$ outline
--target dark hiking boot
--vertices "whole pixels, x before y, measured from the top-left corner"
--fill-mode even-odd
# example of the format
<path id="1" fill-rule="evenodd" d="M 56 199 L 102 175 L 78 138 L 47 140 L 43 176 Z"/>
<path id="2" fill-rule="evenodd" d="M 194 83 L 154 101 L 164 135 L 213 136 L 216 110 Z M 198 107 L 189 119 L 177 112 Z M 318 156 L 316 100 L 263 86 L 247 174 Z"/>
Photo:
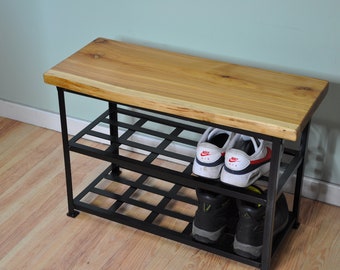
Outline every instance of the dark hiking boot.
<path id="1" fill-rule="evenodd" d="M 262 252 L 262 245 L 264 229 L 265 210 L 264 206 L 243 201 L 237 199 L 237 205 L 239 213 L 239 218 L 234 239 L 233 247 L 236 254 L 252 259 L 256 259 L 260 257 Z M 284 195 L 282 194 L 277 201 L 276 205 L 274 227 L 274 236 L 285 228 L 288 222 L 288 215 L 289 215 L 287 203 Z M 250 191 L 256 193 L 266 195 L 260 189 L 254 186 L 250 186 Z"/>
<path id="2" fill-rule="evenodd" d="M 235 228 L 237 221 L 237 215 L 238 213 L 235 199 L 211 192 L 198 189 L 196 191 L 198 199 L 198 208 L 195 215 L 193 223 L 192 231 L 192 235 L 194 239 L 201 242 L 210 244 L 217 242 L 220 237 L 225 229 L 234 226 Z"/>

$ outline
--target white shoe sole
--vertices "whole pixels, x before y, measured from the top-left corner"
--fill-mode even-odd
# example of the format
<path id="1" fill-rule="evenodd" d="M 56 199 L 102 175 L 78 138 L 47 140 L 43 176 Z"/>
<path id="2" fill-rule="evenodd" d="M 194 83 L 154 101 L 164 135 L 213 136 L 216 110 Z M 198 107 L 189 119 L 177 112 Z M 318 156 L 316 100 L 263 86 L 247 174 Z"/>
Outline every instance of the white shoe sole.
<path id="1" fill-rule="evenodd" d="M 221 182 L 231 185 L 239 187 L 247 187 L 254 183 L 257 180 L 263 175 L 265 175 L 269 172 L 270 166 L 270 162 L 267 162 L 267 163 L 252 171 L 246 174 L 240 175 L 235 174 L 227 172 L 225 169 L 222 169 L 221 176 Z"/>
<path id="2" fill-rule="evenodd" d="M 196 162 L 194 162 L 193 166 L 193 170 L 192 170 L 195 175 L 200 176 L 205 178 L 214 179 L 219 179 L 221 174 L 221 169 L 222 171 L 223 164 L 222 164 L 212 167 L 200 165 Z"/>

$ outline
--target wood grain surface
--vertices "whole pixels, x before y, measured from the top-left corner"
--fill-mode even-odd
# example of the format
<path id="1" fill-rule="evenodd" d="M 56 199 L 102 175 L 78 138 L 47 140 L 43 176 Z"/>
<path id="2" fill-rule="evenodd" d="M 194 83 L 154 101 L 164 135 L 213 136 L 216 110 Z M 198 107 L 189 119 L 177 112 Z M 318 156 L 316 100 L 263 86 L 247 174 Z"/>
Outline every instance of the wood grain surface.
<path id="1" fill-rule="evenodd" d="M 259 133 L 295 141 L 327 93 L 328 81 L 239 65 L 141 46 L 102 38 L 98 38 L 45 73 L 44 78 L 46 83 L 65 88 L 72 91 L 115 102 L 173 114 Z"/>

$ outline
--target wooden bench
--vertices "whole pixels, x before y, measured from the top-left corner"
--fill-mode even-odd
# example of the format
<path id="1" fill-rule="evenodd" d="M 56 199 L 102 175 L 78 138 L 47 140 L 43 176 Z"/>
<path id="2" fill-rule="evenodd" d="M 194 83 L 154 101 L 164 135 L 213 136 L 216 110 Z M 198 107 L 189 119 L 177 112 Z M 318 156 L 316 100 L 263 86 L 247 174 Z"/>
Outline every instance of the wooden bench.
<path id="1" fill-rule="evenodd" d="M 323 80 L 244 66 L 146 47 L 102 38 L 98 38 L 49 70 L 44 75 L 45 82 L 58 87 L 58 93 L 63 137 L 69 216 L 76 216 L 79 210 L 93 214 L 150 232 L 264 269 L 269 269 L 272 254 L 290 229 L 298 226 L 298 218 L 300 194 L 303 177 L 303 165 L 311 117 L 327 93 L 328 82 Z M 242 189 L 208 181 L 191 175 L 193 157 L 185 157 L 179 153 L 172 153 L 166 149 L 172 141 L 194 147 L 197 142 L 179 135 L 184 131 L 201 134 L 206 126 L 220 127 L 237 132 L 259 137 L 272 142 L 273 151 L 270 172 L 267 186 L 268 190 L 267 199 L 247 195 Z M 178 192 L 181 187 L 191 189 L 200 188 L 266 205 L 265 229 L 262 256 L 259 260 L 251 260 L 234 254 L 230 245 L 209 246 L 192 240 L 190 234 L 192 217 L 168 210 L 166 206 L 172 199 L 195 206 L 197 201 L 179 196 Z M 70 140 L 68 139 L 64 91 L 106 101 L 110 108 Z M 110 162 L 110 167 L 74 199 L 73 192 L 71 171 L 70 150 Z M 283 234 L 273 242 L 273 222 L 275 214 L 275 203 L 286 181 L 296 172 L 296 180 L 294 202 L 289 224 Z M 156 206 L 134 201 L 129 197 L 134 191 L 147 189 L 143 182 L 150 176 L 173 183 L 178 188 L 165 194 L 161 189 L 148 189 L 149 192 L 164 196 L 163 200 Z M 127 181 L 123 183 L 130 186 L 126 194 L 122 195 L 98 190 L 95 185 L 106 177 L 118 183 L 125 180 L 117 179 L 121 170 L 130 170 L 145 175 L 136 182 Z M 151 162 L 160 155 L 177 159 L 188 165 L 183 171 L 175 171 L 168 168 L 160 167 Z M 179 232 L 154 223 L 159 214 L 181 219 L 188 224 Z M 150 213 L 146 218 L 142 219 L 126 216 L 117 211 L 124 202 L 147 209 Z M 84 196 L 90 192 L 115 199 L 111 207 L 104 209 L 83 201 Z M 121 155 L 119 148 L 123 145 L 139 148 L 149 153 L 144 161 L 137 161 Z M 155 147 L 134 142 L 128 139 L 136 132 L 145 133 L 162 139 L 162 143 Z M 79 142 L 86 134 L 108 140 L 110 146 L 106 149 L 94 149 Z M 170 126 L 173 131 L 165 132 L 144 128 L 146 122 Z M 93 131 L 93 127 L 104 123 L 110 127 L 108 135 Z M 282 170 L 282 151 L 293 158 Z M 137 119 L 133 124 L 121 122 L 119 115 L 129 116 Z M 289 149 L 283 144 L 287 141 L 297 141 L 298 149 Z M 123 127 L 123 135 L 118 134 Z"/>

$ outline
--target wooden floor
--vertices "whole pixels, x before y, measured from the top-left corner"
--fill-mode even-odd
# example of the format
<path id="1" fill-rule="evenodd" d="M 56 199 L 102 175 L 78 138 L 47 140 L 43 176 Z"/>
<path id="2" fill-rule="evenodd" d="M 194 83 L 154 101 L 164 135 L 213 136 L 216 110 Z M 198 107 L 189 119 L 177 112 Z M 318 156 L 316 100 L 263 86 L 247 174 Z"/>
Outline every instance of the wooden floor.
<path id="1" fill-rule="evenodd" d="M 254 269 L 254 268 L 166 239 L 93 216 L 83 213 L 74 219 L 66 216 L 66 202 L 61 137 L 60 133 L 3 118 L 0 119 L 0 270 L 35 269 L 109 269 L 117 270 L 148 269 L 196 269 Z M 292 232 L 273 259 L 273 269 L 306 269 L 339 269 L 340 263 L 340 208 L 303 198 L 301 208 L 301 226 Z M 93 179 L 107 164 L 72 153 L 72 166 L 75 184 L 75 193 L 81 190 L 89 179 Z"/>

